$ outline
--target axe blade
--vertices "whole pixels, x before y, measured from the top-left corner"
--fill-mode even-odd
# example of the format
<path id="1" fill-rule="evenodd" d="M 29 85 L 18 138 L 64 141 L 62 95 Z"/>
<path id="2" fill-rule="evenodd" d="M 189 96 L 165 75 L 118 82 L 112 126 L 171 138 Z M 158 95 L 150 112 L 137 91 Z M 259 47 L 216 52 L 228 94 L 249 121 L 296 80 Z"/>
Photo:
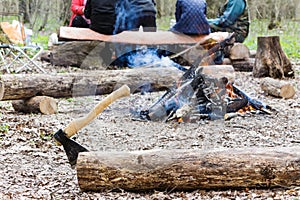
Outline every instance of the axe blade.
<path id="1" fill-rule="evenodd" d="M 74 168 L 77 162 L 77 159 L 80 152 L 88 152 L 88 150 L 84 147 L 79 144 L 73 140 L 72 140 L 66 136 L 65 132 L 61 129 L 54 134 L 54 136 L 55 140 L 61 144 L 62 144 L 65 152 L 67 156 L 69 162 L 72 168 Z"/>

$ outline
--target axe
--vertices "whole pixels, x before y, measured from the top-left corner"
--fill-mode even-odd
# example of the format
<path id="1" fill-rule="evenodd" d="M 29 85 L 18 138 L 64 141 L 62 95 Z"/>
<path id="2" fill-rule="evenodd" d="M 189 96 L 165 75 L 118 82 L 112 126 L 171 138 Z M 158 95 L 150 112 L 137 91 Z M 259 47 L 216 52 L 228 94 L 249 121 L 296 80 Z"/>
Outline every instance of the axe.
<path id="1" fill-rule="evenodd" d="M 68 160 L 73 168 L 76 164 L 79 152 L 83 152 L 88 151 L 86 148 L 77 143 L 69 138 L 71 137 L 88 124 L 94 119 L 107 107 L 113 102 L 120 98 L 125 97 L 130 95 L 130 89 L 127 85 L 123 85 L 123 86 L 113 92 L 107 96 L 101 101 L 85 116 L 74 120 L 67 125 L 64 129 L 64 130 L 61 129 L 56 132 L 53 136 L 57 143 L 63 145 L 63 147 L 68 158 Z"/>

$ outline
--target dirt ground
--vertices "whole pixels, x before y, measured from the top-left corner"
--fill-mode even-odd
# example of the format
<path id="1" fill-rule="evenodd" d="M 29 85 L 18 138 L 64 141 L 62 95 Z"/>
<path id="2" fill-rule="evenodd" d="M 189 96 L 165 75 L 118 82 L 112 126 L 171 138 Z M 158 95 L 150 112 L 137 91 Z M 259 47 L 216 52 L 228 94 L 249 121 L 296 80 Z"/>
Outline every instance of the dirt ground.
<path id="1" fill-rule="evenodd" d="M 163 93 L 135 94 L 117 101 L 110 106 L 90 124 L 78 133 L 74 139 L 91 151 L 125 151 L 158 149 L 203 149 L 226 148 L 300 146 L 300 83 L 300 65 L 295 66 L 296 78 L 288 80 L 293 83 L 297 91 L 293 99 L 280 99 L 265 95 L 259 87 L 260 80 L 253 78 L 251 73 L 245 72 L 236 72 L 236 85 L 255 98 L 264 102 L 276 110 L 272 115 L 254 113 L 234 118 L 228 121 L 219 120 L 215 121 L 202 120 L 196 123 L 154 122 L 133 121 L 129 109 L 140 109 L 150 105 Z M 260 199 L 300 199 L 300 187 L 289 187 L 265 190 L 253 189 L 219 191 L 219 190 L 210 191 L 198 190 L 192 192 L 168 191 L 154 191 L 147 193 L 132 193 L 124 191 L 86 192 L 81 192 L 77 182 L 76 169 L 72 169 L 69 164 L 63 148 L 54 143 L 52 134 L 65 126 L 74 119 L 84 115 L 105 96 L 92 96 L 88 97 L 78 97 L 70 99 L 58 99 L 59 108 L 58 113 L 53 115 L 27 114 L 18 113 L 14 111 L 9 101 L 0 102 L 1 113 L 0 118 L 0 199 L 133 199 Z M 56 71 L 54 67 L 48 65 L 44 67 L 50 71 Z"/>

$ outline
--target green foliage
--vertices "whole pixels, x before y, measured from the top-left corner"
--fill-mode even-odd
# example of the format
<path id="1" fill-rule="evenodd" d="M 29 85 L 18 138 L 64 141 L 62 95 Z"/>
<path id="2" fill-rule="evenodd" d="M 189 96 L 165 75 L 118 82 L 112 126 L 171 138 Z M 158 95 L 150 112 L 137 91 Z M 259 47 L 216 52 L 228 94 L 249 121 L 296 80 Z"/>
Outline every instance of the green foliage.
<path id="1" fill-rule="evenodd" d="M 38 35 L 32 38 L 32 42 L 40 45 L 45 49 L 49 48 L 48 47 L 48 37 L 50 36 L 46 35 L 42 35 L 38 34 Z"/>
<path id="2" fill-rule="evenodd" d="M 257 37 L 262 36 L 275 36 L 275 35 L 280 37 L 280 42 L 283 50 L 287 55 L 289 58 L 295 61 L 299 61 L 300 59 L 300 43 L 299 39 L 300 33 L 300 26 L 299 22 L 290 20 L 288 21 L 281 22 L 281 26 L 278 28 L 272 30 L 268 30 L 268 28 L 269 20 L 256 20 L 251 22 L 249 35 L 245 42 L 246 45 L 252 50 L 256 50 L 257 48 Z"/>
<path id="3" fill-rule="evenodd" d="M 0 133 L 7 133 L 9 130 L 9 125 L 5 123 L 1 124 L 0 125 Z"/>

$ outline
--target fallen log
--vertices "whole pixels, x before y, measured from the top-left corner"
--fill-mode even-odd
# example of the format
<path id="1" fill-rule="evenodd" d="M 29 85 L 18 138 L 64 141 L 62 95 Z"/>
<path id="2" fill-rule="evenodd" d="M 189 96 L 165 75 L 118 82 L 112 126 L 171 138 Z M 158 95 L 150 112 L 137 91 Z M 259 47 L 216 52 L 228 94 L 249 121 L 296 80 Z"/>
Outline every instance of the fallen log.
<path id="1" fill-rule="evenodd" d="M 257 44 L 257 50 L 255 60 L 255 64 L 253 70 L 253 76 L 257 78 L 268 77 L 282 79 L 285 77 L 294 77 L 294 71 L 292 67 L 292 65 L 290 61 L 282 49 L 280 44 L 280 40 L 279 36 L 269 36 L 267 37 L 258 37 Z"/>
<path id="2" fill-rule="evenodd" d="M 163 67 L 159 68 L 139 68 L 124 70 L 110 70 L 90 71 L 86 73 L 80 73 L 58 74 L 53 75 L 45 74 L 6 74 L 1 76 L 0 94 L 2 94 L 1 100 L 13 100 L 29 98 L 36 96 L 48 96 L 56 98 L 63 98 L 109 94 L 120 86 L 127 84 L 130 88 L 132 92 L 139 92 L 145 88 L 149 88 L 153 91 L 165 90 L 166 88 L 171 87 L 182 74 L 181 71 L 174 67 Z"/>
<path id="3" fill-rule="evenodd" d="M 248 72 L 252 72 L 254 66 L 255 60 L 255 58 L 250 58 L 243 60 L 231 60 L 228 58 L 224 58 L 223 63 L 223 65 L 232 65 L 235 71 Z"/>
<path id="4" fill-rule="evenodd" d="M 108 70 L 90 71 L 84 74 L 82 73 L 58 74 L 53 75 L 41 74 L 6 74 L 1 76 L 0 81 L 0 100 L 15 100 L 29 98 L 36 96 L 47 96 L 57 98 L 63 98 L 109 94 L 116 89 L 124 84 L 128 85 L 133 93 L 140 92 L 160 91 L 172 87 L 181 76 L 182 76 L 183 72 L 174 67 L 148 67 L 146 68 L 142 67 L 138 68 L 123 70 Z M 220 67 L 218 72 L 222 73 L 231 75 L 229 78 L 232 79 L 232 75 L 230 69 L 230 67 L 224 68 Z M 207 70 L 207 73 L 215 74 L 214 70 Z"/>
<path id="5" fill-rule="evenodd" d="M 78 67 L 82 69 L 93 69 L 104 70 L 105 68 L 104 59 L 110 59 L 109 56 L 106 58 L 102 51 L 103 51 L 105 44 L 100 41 L 69 41 L 57 46 L 50 52 L 43 54 L 41 57 L 42 60 L 47 61 L 56 66 L 69 66 Z"/>
<path id="6" fill-rule="evenodd" d="M 27 113 L 40 113 L 48 115 L 57 113 L 58 105 L 57 107 L 57 102 L 54 98 L 45 96 L 37 96 L 24 100 L 16 100 L 12 101 L 12 105 L 15 111 Z"/>
<path id="7" fill-rule="evenodd" d="M 254 188 L 270 188 L 279 187 L 300 186 L 300 147 L 277 147 L 275 148 L 224 149 L 216 150 L 156 150 L 129 152 L 86 152 L 80 153 L 77 162 L 77 175 L 79 187 L 83 191 L 100 191 L 116 189 L 120 189 L 138 192 L 152 190 L 157 190 L 161 191 L 172 190 L 187 191 L 201 189 L 231 189 Z"/>
<path id="8" fill-rule="evenodd" d="M 288 99 L 293 98 L 295 94 L 295 89 L 292 84 L 291 84 L 288 82 L 283 80 L 279 80 L 268 77 L 262 79 L 260 85 L 262 90 L 268 94 L 272 96 L 277 97 Z"/>
<path id="9" fill-rule="evenodd" d="M 254 67 L 255 62 L 255 58 L 247 58 L 249 59 L 241 60 L 232 60 L 232 65 L 235 70 L 235 71 L 248 72 L 252 72 Z"/>

